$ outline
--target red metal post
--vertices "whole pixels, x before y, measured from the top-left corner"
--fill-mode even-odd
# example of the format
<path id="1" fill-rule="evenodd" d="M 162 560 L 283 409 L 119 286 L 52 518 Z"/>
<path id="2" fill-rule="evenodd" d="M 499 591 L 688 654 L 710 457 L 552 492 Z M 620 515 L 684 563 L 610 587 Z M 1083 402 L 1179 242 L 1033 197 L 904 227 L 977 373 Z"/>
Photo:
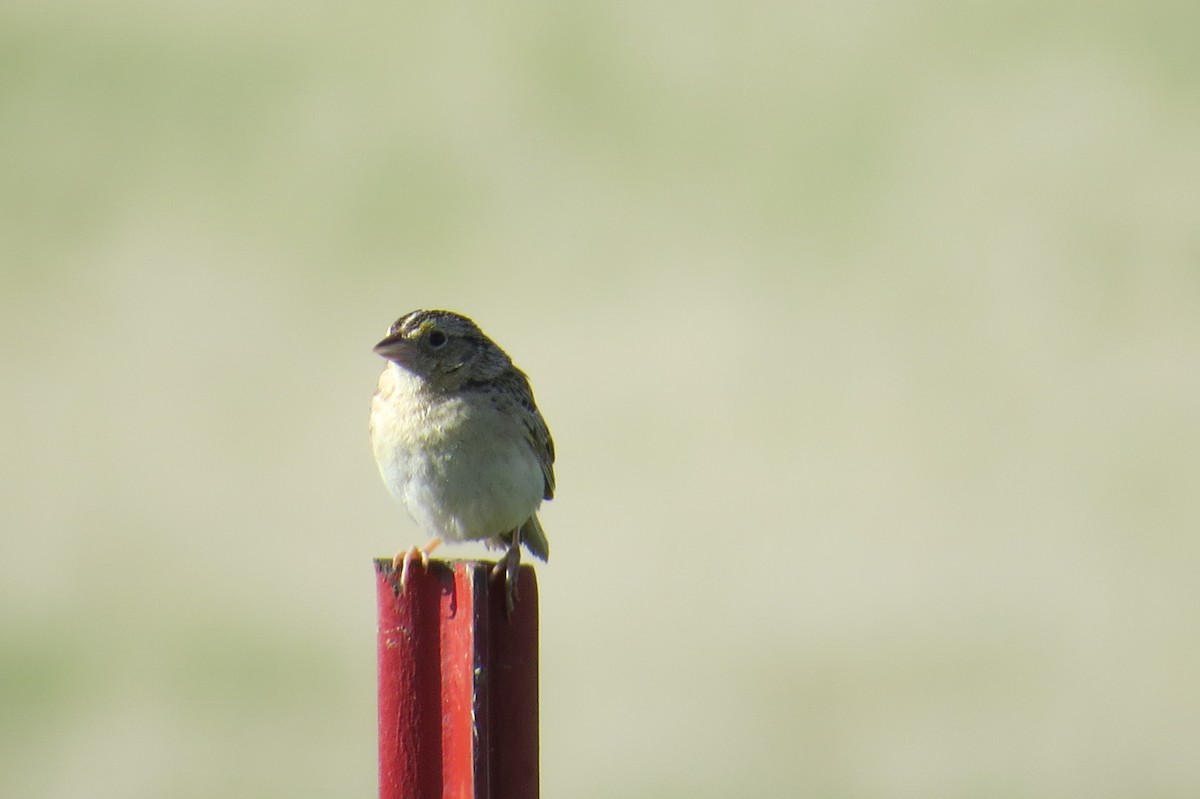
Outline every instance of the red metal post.
<path id="1" fill-rule="evenodd" d="M 484 561 L 431 561 L 429 569 L 412 568 L 405 593 L 398 594 L 390 560 L 377 560 L 380 799 L 539 799 L 538 724 L 538 620 L 536 575 L 530 565 L 519 571 L 519 598 L 511 620 L 506 614 L 503 580 L 491 580 L 492 563 Z"/>

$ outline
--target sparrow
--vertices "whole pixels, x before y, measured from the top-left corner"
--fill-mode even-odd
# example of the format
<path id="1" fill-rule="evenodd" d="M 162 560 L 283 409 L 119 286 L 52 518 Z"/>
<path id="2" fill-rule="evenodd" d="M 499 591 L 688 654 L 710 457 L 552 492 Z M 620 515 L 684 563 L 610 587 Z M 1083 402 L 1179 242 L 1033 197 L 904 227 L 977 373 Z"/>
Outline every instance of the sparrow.
<path id="1" fill-rule="evenodd" d="M 470 318 L 446 310 L 416 310 L 397 318 L 373 351 L 387 360 L 372 400 L 369 426 L 374 455 L 385 486 L 431 538 L 425 546 L 398 551 L 392 564 L 403 592 L 414 558 L 427 568 L 430 555 L 442 542 L 480 541 L 507 551 L 492 571 L 494 577 L 505 576 L 506 607 L 510 616 L 517 600 L 517 578 L 522 544 L 538 559 L 548 560 L 549 542 L 536 514 L 543 500 L 552 499 L 555 489 L 553 440 L 535 401 L 527 375 Z"/>

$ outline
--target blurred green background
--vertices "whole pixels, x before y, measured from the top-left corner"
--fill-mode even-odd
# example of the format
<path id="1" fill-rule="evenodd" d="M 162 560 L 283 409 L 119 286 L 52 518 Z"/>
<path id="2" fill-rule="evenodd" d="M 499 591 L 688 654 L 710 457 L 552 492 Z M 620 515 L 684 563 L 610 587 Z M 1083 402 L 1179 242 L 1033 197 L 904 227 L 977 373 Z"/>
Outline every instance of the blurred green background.
<path id="1" fill-rule="evenodd" d="M 365 797 L 375 794 L 373 557 L 424 539 L 380 484 L 367 445 L 366 412 L 380 362 L 369 350 L 395 316 L 417 307 L 449 307 L 471 315 L 527 369 L 557 442 L 559 495 L 542 513 L 555 553 L 541 578 L 543 795 L 547 797 L 1195 797 L 1200 782 L 1200 63 L 1198 3 L 736 3 L 730 2 L 180 3 L 8 0 L 0 11 L 0 430 L 0 795 L 7 797 Z"/>

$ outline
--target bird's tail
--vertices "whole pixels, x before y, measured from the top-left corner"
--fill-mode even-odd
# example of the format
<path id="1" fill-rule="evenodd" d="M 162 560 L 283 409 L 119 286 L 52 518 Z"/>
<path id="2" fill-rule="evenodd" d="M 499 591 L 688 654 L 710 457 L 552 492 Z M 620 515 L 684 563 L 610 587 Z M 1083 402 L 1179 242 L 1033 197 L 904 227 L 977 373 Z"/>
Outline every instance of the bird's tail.
<path id="1" fill-rule="evenodd" d="M 544 561 L 548 561 L 549 551 L 549 545 L 547 537 L 538 520 L 536 515 L 532 515 L 520 528 L 520 536 L 521 540 L 533 555 Z"/>

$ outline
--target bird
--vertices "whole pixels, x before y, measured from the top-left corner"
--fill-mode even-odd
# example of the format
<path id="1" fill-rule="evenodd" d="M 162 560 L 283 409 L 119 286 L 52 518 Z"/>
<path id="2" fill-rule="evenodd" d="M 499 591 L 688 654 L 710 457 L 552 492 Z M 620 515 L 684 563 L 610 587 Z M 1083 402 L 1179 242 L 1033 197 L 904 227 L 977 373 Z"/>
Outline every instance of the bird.
<path id="1" fill-rule="evenodd" d="M 536 402 L 527 375 L 513 364 L 513 360 L 468 317 L 447 310 L 414 310 L 398 318 L 373 350 L 387 361 L 372 399 L 369 426 L 374 457 L 385 486 L 431 538 L 425 546 L 402 549 L 392 560 L 400 591 L 404 591 L 414 559 L 427 569 L 430 555 L 442 542 L 484 541 L 489 547 L 507 550 L 493 568 L 493 578 L 504 577 L 506 607 L 510 618 L 517 600 L 517 585 L 522 545 L 543 562 L 549 559 L 549 542 L 536 514 L 543 501 L 554 498 L 554 442 Z"/>

